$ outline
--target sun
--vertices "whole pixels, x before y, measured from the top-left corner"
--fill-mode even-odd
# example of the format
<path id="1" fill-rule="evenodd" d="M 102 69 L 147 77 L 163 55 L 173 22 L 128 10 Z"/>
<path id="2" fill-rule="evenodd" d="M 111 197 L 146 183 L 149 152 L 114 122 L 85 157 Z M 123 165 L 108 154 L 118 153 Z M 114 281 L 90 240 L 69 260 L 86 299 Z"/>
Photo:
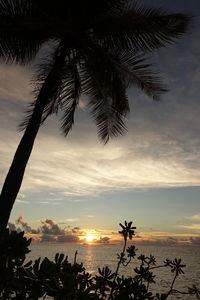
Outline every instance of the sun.
<path id="1" fill-rule="evenodd" d="M 82 235 L 80 237 L 80 241 L 84 242 L 82 243 L 92 244 L 96 243 L 99 239 L 99 235 L 97 231 L 94 229 L 87 229 L 85 230 L 84 230 Z"/>
<path id="2" fill-rule="evenodd" d="M 89 234 L 85 236 L 85 238 L 88 243 L 92 243 L 97 237 L 96 235 L 89 235 Z"/>

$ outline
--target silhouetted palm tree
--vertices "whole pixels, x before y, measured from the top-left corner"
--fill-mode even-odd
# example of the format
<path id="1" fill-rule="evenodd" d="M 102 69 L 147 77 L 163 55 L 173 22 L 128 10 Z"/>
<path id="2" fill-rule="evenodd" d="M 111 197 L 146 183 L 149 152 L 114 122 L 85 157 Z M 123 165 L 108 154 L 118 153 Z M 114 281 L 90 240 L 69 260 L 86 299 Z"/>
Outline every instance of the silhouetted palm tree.
<path id="1" fill-rule="evenodd" d="M 73 125 L 75 111 L 81 94 L 87 95 L 89 99 L 89 106 L 98 131 L 99 136 L 105 143 L 112 137 L 123 133 L 126 129 L 124 119 L 128 112 L 129 108 L 126 90 L 131 85 L 138 87 L 155 100 L 159 99 L 161 94 L 167 90 L 159 77 L 151 70 L 151 66 L 145 62 L 145 54 L 173 42 L 187 31 L 190 20 L 188 16 L 181 14 L 168 14 L 159 9 L 147 9 L 127 0 L 54 0 L 0 0 L 0 57 L 5 62 L 23 64 L 31 63 L 43 44 L 48 41 L 53 54 L 47 59 L 41 63 L 37 77 L 37 94 L 23 125 L 24 133 L 16 152 L 1 192 L 0 201 L 0 230 L 4 230 L 7 224 L 11 210 L 21 185 L 25 169 L 33 147 L 34 141 L 40 126 L 48 116 L 61 110 L 63 114 L 61 121 L 63 130 L 66 136 Z"/>

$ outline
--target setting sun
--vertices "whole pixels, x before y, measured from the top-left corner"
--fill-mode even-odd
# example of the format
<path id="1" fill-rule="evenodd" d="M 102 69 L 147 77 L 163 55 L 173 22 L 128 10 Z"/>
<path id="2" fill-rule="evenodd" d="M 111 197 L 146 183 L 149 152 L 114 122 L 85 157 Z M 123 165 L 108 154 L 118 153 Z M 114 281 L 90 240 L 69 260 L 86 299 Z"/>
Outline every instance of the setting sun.
<path id="1" fill-rule="evenodd" d="M 94 241 L 97 237 L 96 235 L 87 235 L 85 238 L 88 243 L 90 243 Z"/>
<path id="2" fill-rule="evenodd" d="M 85 236 L 84 237 L 87 243 L 91 243 L 95 241 L 97 238 L 97 234 L 96 236 L 95 232 L 87 232 Z"/>

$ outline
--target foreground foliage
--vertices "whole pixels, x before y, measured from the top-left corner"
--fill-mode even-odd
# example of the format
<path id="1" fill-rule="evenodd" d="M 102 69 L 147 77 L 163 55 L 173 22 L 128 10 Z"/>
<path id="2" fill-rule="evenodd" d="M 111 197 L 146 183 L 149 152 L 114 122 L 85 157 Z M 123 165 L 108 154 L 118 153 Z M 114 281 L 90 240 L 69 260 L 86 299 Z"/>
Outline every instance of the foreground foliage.
<path id="1" fill-rule="evenodd" d="M 116 300 L 134 299 L 145 300 L 164 300 L 174 293 L 193 295 L 200 300 L 200 292 L 195 285 L 188 288 L 188 291 L 179 291 L 174 288 L 177 278 L 182 274 L 185 266 L 180 259 L 175 258 L 174 260 L 166 259 L 162 265 L 156 265 L 156 261 L 154 256 L 136 255 L 137 248 L 133 245 L 127 246 L 127 240 L 133 238 L 135 227 L 132 226 L 132 222 L 127 223 L 126 220 L 124 225 L 120 224 L 122 229 L 118 232 L 123 236 L 124 242 L 122 251 L 118 256 L 118 261 L 115 272 L 111 271 L 107 266 L 98 269 L 98 274 L 93 276 L 86 271 L 82 263 L 78 264 L 76 260 L 76 254 L 73 263 L 69 263 L 67 255 L 57 253 L 53 261 L 49 260 L 46 256 L 43 260 L 39 258 L 34 261 L 25 262 L 26 254 L 30 252 L 29 248 L 31 241 L 24 236 L 24 232 L 20 232 L 12 231 L 11 234 L 8 230 L 0 238 L 0 299 L 31 299 L 80 300 L 97 300 L 101 299 Z M 158 268 L 168 268 L 172 275 L 172 280 L 171 284 L 166 292 L 161 294 L 152 292 L 152 284 L 156 284 L 156 277 L 152 271 Z M 132 277 L 125 277 L 119 274 L 119 269 L 121 265 L 126 266 L 137 258 L 140 264 L 134 268 L 135 275 Z"/>

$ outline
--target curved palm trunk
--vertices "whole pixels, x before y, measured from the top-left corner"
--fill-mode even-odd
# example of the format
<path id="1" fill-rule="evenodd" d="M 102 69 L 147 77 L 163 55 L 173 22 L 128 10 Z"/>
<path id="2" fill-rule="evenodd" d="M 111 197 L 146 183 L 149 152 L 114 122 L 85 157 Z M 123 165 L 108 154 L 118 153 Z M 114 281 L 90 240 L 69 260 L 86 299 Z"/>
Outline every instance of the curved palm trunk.
<path id="1" fill-rule="evenodd" d="M 19 144 L 11 165 L 5 180 L 0 197 L 0 234 L 6 229 L 12 208 L 22 183 L 23 178 L 26 166 L 28 162 L 34 143 L 37 134 L 40 126 L 44 109 L 48 101 L 52 94 L 53 90 L 56 86 L 60 77 L 60 73 L 64 64 L 66 55 L 65 51 L 61 51 L 59 55 L 55 57 L 54 64 L 47 77 L 38 95 L 33 113 L 30 119 L 23 136 Z"/>

